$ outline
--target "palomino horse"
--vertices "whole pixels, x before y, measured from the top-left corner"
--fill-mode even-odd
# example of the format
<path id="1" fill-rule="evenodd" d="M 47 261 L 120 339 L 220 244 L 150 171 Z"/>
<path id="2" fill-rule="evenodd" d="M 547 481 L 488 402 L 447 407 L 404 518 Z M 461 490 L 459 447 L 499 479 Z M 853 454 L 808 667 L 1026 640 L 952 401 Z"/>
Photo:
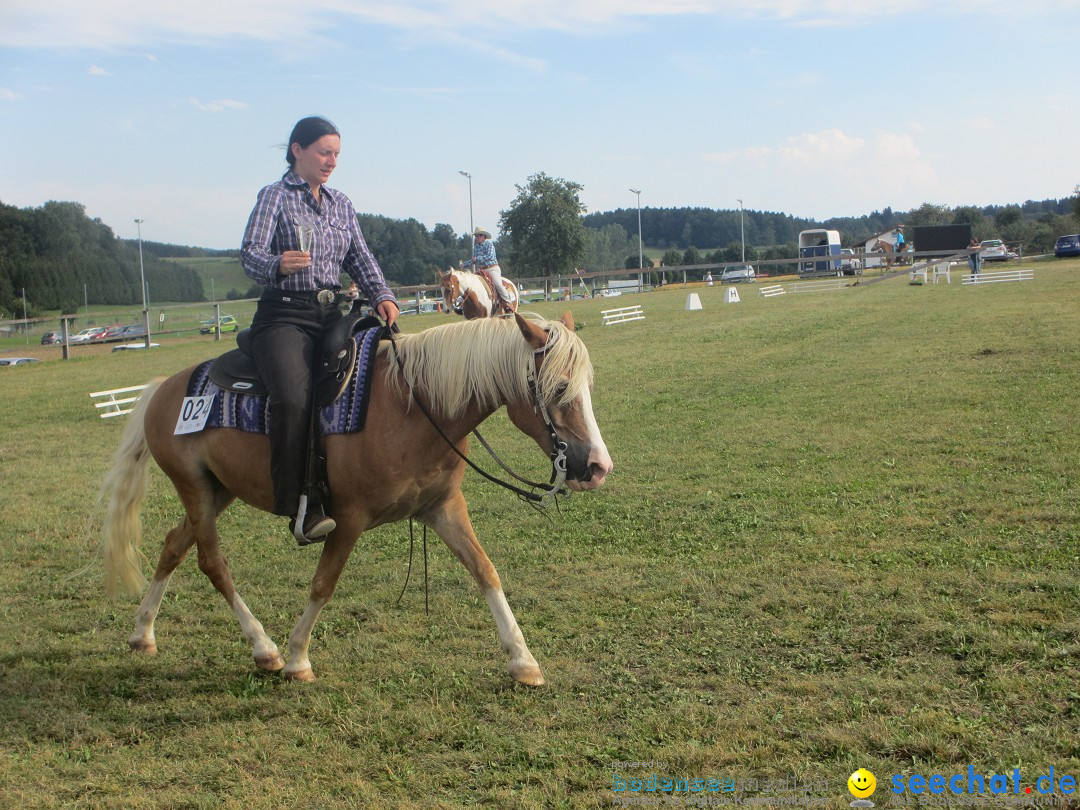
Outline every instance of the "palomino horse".
<path id="1" fill-rule="evenodd" d="M 438 272 L 438 280 L 442 290 L 444 302 L 448 310 L 461 314 L 468 320 L 492 317 L 497 314 L 491 283 L 488 277 L 470 271 L 449 269 L 445 274 Z M 512 312 L 517 312 L 519 303 L 516 284 L 503 276 L 502 283 L 512 302 Z"/>
<path id="2" fill-rule="evenodd" d="M 489 605 L 514 681 L 537 687 L 545 681 L 504 596 L 499 575 L 476 538 L 461 489 L 464 461 L 438 433 L 437 422 L 451 443 L 464 454 L 469 432 L 504 404 L 512 423 L 553 457 L 561 448 L 567 486 L 574 491 L 598 488 L 613 467 L 593 414 L 591 400 L 592 368 L 586 347 L 574 333 L 568 312 L 561 322 L 498 319 L 458 322 L 396 338 L 396 350 L 388 343 L 379 344 L 366 425 L 362 432 L 324 437 L 329 485 L 337 527 L 326 539 L 311 585 L 308 606 L 288 637 L 288 663 L 236 591 L 215 527 L 218 517 L 236 497 L 268 512 L 273 506 L 267 437 L 225 428 L 174 436 L 192 368 L 181 372 L 150 387 L 130 418 L 104 485 L 112 491 L 102 531 L 108 591 L 139 592 L 146 584 L 140 569 L 140 503 L 144 495 L 150 455 L 172 481 L 187 515 L 168 533 L 156 571 L 139 608 L 129 644 L 134 651 L 156 653 L 154 623 L 171 574 L 193 545 L 198 547 L 198 563 L 231 608 L 252 648 L 257 667 L 300 681 L 314 680 L 308 652 L 313 626 L 332 595 L 349 556 L 364 530 L 412 517 L 433 528 L 473 576 Z"/>

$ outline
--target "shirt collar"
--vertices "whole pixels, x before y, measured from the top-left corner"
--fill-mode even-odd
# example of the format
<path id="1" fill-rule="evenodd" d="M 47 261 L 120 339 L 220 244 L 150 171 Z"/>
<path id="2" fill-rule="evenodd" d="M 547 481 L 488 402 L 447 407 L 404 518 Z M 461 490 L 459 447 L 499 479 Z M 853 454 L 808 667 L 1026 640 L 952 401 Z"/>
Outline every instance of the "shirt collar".
<path id="1" fill-rule="evenodd" d="M 308 194 L 310 191 L 307 182 L 297 174 L 294 170 L 290 169 L 283 175 L 282 182 L 291 187 L 308 189 Z M 321 188 L 321 194 L 324 194 L 329 200 L 334 201 L 336 198 L 336 192 L 323 184 Z"/>

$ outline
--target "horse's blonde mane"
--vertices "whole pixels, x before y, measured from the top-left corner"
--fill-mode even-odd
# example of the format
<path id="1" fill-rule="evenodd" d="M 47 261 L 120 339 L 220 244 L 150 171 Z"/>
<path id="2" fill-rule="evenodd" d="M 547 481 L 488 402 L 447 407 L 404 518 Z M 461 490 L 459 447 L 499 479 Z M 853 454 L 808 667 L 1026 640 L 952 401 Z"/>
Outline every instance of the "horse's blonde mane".
<path id="1" fill-rule="evenodd" d="M 472 402 L 487 410 L 509 401 L 519 401 L 529 397 L 528 376 L 534 365 L 533 351 L 512 319 L 477 319 L 438 326 L 413 334 L 403 334 L 396 337 L 397 350 L 404 368 L 404 378 L 388 341 L 380 344 L 379 353 L 388 353 L 387 385 L 400 393 L 407 384 L 410 399 L 413 390 L 423 390 L 436 412 L 447 418 L 458 418 Z M 556 399 L 564 405 L 577 398 L 592 381 L 592 367 L 586 347 L 576 335 L 560 322 L 529 318 L 549 332 L 548 348 L 543 360 L 537 385 L 539 395 L 546 403 Z"/>

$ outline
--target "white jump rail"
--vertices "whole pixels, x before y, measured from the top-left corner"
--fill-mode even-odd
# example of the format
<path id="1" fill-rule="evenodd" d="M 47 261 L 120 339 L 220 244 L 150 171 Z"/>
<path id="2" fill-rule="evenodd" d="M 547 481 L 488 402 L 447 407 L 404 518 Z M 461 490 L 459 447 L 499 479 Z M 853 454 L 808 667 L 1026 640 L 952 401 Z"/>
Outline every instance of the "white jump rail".
<path id="1" fill-rule="evenodd" d="M 761 295 L 765 297 L 771 297 L 786 294 L 786 291 L 782 285 L 778 284 L 774 285 L 770 285 L 757 288 Z"/>
<path id="2" fill-rule="evenodd" d="M 91 393 L 88 395 L 93 399 L 102 399 L 94 404 L 95 408 L 99 409 L 99 414 L 102 419 L 128 414 L 133 410 L 134 403 L 138 401 L 141 395 L 137 393 L 146 389 L 148 384 Z"/>
<path id="3" fill-rule="evenodd" d="M 1034 270 L 1029 268 L 1020 268 L 1012 270 L 984 272 L 962 276 L 962 285 L 973 285 L 1003 282 L 1016 282 L 1034 279 Z"/>
<path id="4" fill-rule="evenodd" d="M 603 324 L 605 326 L 637 320 L 645 319 L 645 314 L 642 310 L 641 305 L 635 305 L 626 307 L 604 310 L 601 312 Z"/>
<path id="5" fill-rule="evenodd" d="M 831 291 L 845 288 L 851 285 L 850 283 L 841 278 L 826 279 L 807 281 L 801 281 L 793 283 L 791 288 L 793 293 Z"/>

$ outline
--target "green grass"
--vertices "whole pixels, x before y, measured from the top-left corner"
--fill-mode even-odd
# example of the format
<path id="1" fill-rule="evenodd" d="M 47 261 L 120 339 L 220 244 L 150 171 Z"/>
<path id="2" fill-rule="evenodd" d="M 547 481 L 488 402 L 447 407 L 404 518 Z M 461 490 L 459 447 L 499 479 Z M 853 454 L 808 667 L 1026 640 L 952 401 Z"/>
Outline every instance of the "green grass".
<path id="1" fill-rule="evenodd" d="M 102 593 L 87 520 L 122 425 L 97 419 L 86 393 L 173 372 L 229 345 L 176 340 L 148 353 L 110 354 L 7 370 L 0 416 L 0 639 L 0 807 L 598 807 L 612 805 L 612 761 L 661 761 L 661 777 L 813 780 L 834 808 L 848 805 L 847 774 L 863 766 L 878 776 L 877 807 L 888 805 L 891 774 L 1022 771 L 1027 786 L 1041 773 L 1080 775 L 1079 589 L 1080 435 L 1075 429 L 1080 363 L 1080 261 L 1039 265 L 1035 281 L 1018 284 L 910 287 L 903 278 L 838 291 L 764 299 L 746 284 L 739 304 L 723 304 L 724 287 L 696 287 L 705 310 L 685 312 L 685 289 L 572 303 L 596 367 L 595 407 L 617 469 L 603 489 L 568 500 L 550 522 L 471 474 L 465 484 L 475 528 L 499 571 L 523 631 L 550 684 L 539 691 L 516 687 L 509 679 L 487 607 L 463 568 L 431 537 L 430 616 L 424 615 L 419 561 L 400 607 L 408 544 L 405 525 L 385 527 L 363 537 L 311 644 L 317 683 L 301 686 L 256 673 L 234 618 L 191 558 L 175 575 L 157 624 L 160 655 L 148 659 L 127 652 L 136 601 L 109 602 Z M 281 646 L 302 609 L 317 552 L 296 549 L 281 521 L 238 504 L 222 517 L 221 531 L 241 595 Z M 145 545 L 152 559 L 181 512 L 167 479 L 155 472 L 144 509 Z M 543 456 L 499 414 L 484 432 L 516 468 L 543 475 Z M 647 320 L 603 328 L 600 310 L 637 302 Z M 441 323 L 448 315 L 403 319 L 407 330 Z M 532 309 L 555 316 L 563 305 L 535 304 Z"/>
<path id="2" fill-rule="evenodd" d="M 184 257 L 166 260 L 194 269 L 202 279 L 205 295 L 209 301 L 212 297 L 212 291 L 216 293 L 218 300 L 224 300 L 231 289 L 243 294 L 252 286 L 253 282 L 245 273 L 238 257 L 220 257 Z"/>

